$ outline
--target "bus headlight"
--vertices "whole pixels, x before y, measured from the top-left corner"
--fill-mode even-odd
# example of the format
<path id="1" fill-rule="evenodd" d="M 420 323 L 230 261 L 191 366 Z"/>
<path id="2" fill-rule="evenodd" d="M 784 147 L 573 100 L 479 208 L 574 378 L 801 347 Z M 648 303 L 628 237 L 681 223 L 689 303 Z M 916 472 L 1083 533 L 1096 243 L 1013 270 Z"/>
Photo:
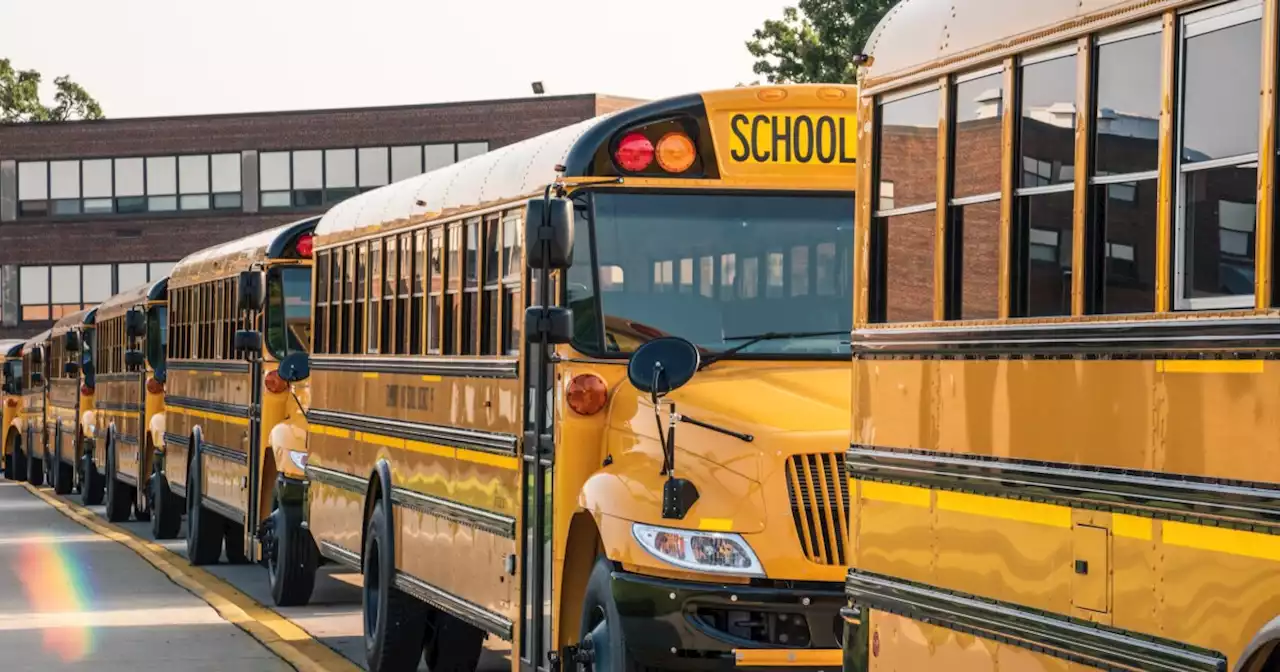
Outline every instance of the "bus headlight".
<path id="1" fill-rule="evenodd" d="M 308 459 L 308 453 L 303 451 L 291 451 L 287 451 L 290 459 L 300 471 L 305 471 Z"/>
<path id="2" fill-rule="evenodd" d="M 764 572 L 757 558 L 747 542 L 738 534 L 675 529 L 634 523 L 633 534 L 642 547 L 657 558 L 680 567 L 697 571 L 753 576 L 764 576 Z"/>

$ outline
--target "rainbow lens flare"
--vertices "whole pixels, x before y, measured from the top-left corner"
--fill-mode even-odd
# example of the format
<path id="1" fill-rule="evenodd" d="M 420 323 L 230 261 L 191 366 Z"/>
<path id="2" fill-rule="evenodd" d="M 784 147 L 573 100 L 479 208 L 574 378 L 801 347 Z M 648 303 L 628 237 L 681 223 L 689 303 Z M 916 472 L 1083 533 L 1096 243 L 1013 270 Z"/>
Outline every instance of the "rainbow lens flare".
<path id="1" fill-rule="evenodd" d="M 92 601 L 92 590 L 87 578 L 79 568 L 87 566 L 77 558 L 69 546 L 49 537 L 36 537 L 24 541 L 20 549 L 17 572 L 28 602 L 36 613 L 67 615 L 83 613 Z M 83 660 L 93 651 L 95 631 L 83 625 L 60 625 L 42 629 L 43 647 L 66 663 Z M 75 617 L 65 622 L 76 623 Z"/>

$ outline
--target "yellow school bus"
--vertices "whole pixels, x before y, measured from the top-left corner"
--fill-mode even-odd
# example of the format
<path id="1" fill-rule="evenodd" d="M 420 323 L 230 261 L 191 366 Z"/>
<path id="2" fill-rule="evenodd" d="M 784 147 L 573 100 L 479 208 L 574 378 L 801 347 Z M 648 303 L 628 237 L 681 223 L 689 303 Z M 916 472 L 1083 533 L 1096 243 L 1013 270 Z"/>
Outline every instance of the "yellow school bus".
<path id="1" fill-rule="evenodd" d="M 303 468 L 306 463 L 305 388 L 285 382 L 277 370 L 290 354 L 304 355 L 309 346 L 312 234 L 319 217 L 313 217 L 198 252 L 179 262 L 171 272 L 168 287 L 168 346 L 165 387 L 164 453 L 155 488 L 186 500 L 188 558 L 196 565 L 218 563 L 225 545 L 228 562 L 263 561 L 269 570 L 273 597 L 278 605 L 306 604 L 312 591 L 318 556 L 302 524 Z M 176 499 L 167 496 L 155 498 L 156 516 L 167 516 Z"/>
<path id="2" fill-rule="evenodd" d="M 48 450 L 45 465 L 46 479 L 52 486 L 56 494 L 69 494 L 80 485 L 85 425 L 82 421 L 84 413 L 92 417 L 95 393 L 92 357 L 92 348 L 96 311 L 95 307 L 67 315 L 57 321 L 51 331 L 48 342 L 49 380 L 47 385 L 46 412 Z"/>
<path id="3" fill-rule="evenodd" d="M 152 516 L 156 496 L 152 476 L 157 464 L 156 455 L 163 443 L 164 423 L 165 348 L 167 336 L 167 277 L 125 291 L 110 298 L 97 308 L 94 363 L 96 368 L 97 390 L 94 415 L 90 419 L 92 448 L 86 451 L 85 483 L 81 491 L 86 505 L 102 503 L 105 495 L 107 519 L 113 521 L 126 521 L 131 513 L 139 520 L 151 520 L 153 534 L 158 540 L 178 537 L 181 521 L 181 502 L 174 503 L 172 493 L 162 492 L 171 505 L 165 508 L 165 517 Z"/>
<path id="4" fill-rule="evenodd" d="M 0 455 L 2 455 L 4 475 L 7 480 L 19 480 L 16 465 L 12 451 L 15 436 L 11 436 L 12 429 L 20 414 L 22 376 L 21 353 L 23 341 L 10 339 L 0 340 L 0 356 L 3 360 L 3 374 L 0 378 L 0 395 L 3 405 L 0 409 L 0 440 Z"/>
<path id="5" fill-rule="evenodd" d="M 788 666 L 838 668 L 841 583 L 848 560 L 843 454 L 848 435 L 856 89 L 843 86 L 781 86 L 703 93 L 655 102 L 578 124 L 343 202 L 326 214 L 317 228 L 314 351 L 312 355 L 308 526 L 326 558 L 364 571 L 366 655 L 372 670 L 415 669 L 424 654 L 430 669 L 472 669 L 486 635 L 512 642 L 511 669 L 574 666 L 591 659 L 597 669 L 622 670 L 625 663 L 665 669 Z M 648 376 L 661 361 L 666 368 L 657 391 Z M 650 368 L 628 379 L 638 360 Z"/>
<path id="6" fill-rule="evenodd" d="M 871 38 L 860 82 L 862 122 L 854 351 L 852 437 L 847 463 L 855 505 L 846 670 L 1274 670 L 1280 668 L 1280 564 L 1277 334 L 1280 329 L 1275 267 L 1276 91 L 1279 1 L 1095 0 L 1084 2 L 907 0 L 890 10 Z"/>
<path id="7" fill-rule="evenodd" d="M 49 370 L 47 353 L 51 330 L 47 330 L 23 342 L 21 350 L 21 369 L 22 373 L 21 398 L 18 417 L 9 434 L 9 439 L 19 477 L 36 486 L 42 485 L 45 480 L 44 463 L 47 451 L 46 436 L 46 392 Z"/>

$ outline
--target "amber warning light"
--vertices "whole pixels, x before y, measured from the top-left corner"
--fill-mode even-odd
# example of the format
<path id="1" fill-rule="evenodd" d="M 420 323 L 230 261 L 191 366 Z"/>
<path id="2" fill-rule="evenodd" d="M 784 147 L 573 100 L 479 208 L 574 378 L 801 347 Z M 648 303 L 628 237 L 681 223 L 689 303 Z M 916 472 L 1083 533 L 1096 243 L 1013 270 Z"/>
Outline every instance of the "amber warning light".
<path id="1" fill-rule="evenodd" d="M 570 380 L 566 394 L 566 402 L 572 410 L 581 415 L 592 415 L 603 409 L 606 404 L 608 396 L 607 386 L 603 378 L 595 374 L 579 374 Z"/>

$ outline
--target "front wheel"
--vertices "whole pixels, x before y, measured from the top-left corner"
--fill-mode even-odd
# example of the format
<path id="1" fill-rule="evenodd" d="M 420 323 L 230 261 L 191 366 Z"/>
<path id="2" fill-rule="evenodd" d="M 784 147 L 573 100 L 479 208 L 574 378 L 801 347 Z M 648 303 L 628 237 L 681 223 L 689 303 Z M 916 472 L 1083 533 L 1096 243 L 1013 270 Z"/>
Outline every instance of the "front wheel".
<path id="1" fill-rule="evenodd" d="M 125 483 L 118 480 L 115 441 L 109 438 L 107 444 L 106 505 L 106 519 L 111 522 L 126 522 L 129 518 L 132 501 L 130 489 Z"/>
<path id="2" fill-rule="evenodd" d="M 36 456 L 36 454 L 33 449 L 27 457 L 27 482 L 33 486 L 41 486 L 44 482 L 44 465 L 43 460 Z"/>
<path id="3" fill-rule="evenodd" d="M 61 429 L 55 435 L 55 449 L 51 457 L 50 469 L 54 493 L 60 495 L 67 495 L 72 492 L 74 483 L 74 473 L 72 465 L 65 463 L 61 457 L 62 438 Z"/>
<path id="4" fill-rule="evenodd" d="M 192 456 L 188 471 L 187 494 L 187 548 L 189 561 L 195 566 L 215 564 L 220 560 L 222 548 L 224 522 L 217 514 L 204 508 L 201 504 L 202 497 L 199 464 L 200 456 L 198 452 Z"/>
<path id="5" fill-rule="evenodd" d="M 363 589 L 363 604 L 364 640 L 366 659 L 370 672 L 415 672 L 422 656 L 427 625 L 428 607 L 395 587 L 394 582 L 396 574 L 388 520 L 383 511 L 383 505 L 380 501 L 375 507 L 367 526 L 364 560 Z"/>
<path id="6" fill-rule="evenodd" d="M 436 610 L 432 614 L 430 631 L 424 650 L 424 661 L 431 672 L 475 672 L 484 649 L 485 632 L 449 614 Z"/>
<path id="7" fill-rule="evenodd" d="M 92 442 L 87 442 L 85 454 L 82 459 L 83 465 L 83 474 L 81 488 L 81 501 L 84 506 L 94 506 L 102 504 L 105 492 L 105 478 L 100 474 L 94 461 L 94 448 Z"/>
<path id="8" fill-rule="evenodd" d="M 263 529 L 263 547 L 273 600 L 276 606 L 302 606 L 308 603 L 313 591 L 318 564 L 318 552 L 309 531 L 302 528 L 302 509 L 298 504 L 282 502 L 280 483 L 276 482 L 273 494 L 273 510 Z"/>
<path id="9" fill-rule="evenodd" d="M 581 619 L 579 639 L 583 648 L 590 649 L 594 657 L 594 670 L 615 670 L 619 672 L 637 672 L 642 669 L 629 661 L 626 652 L 626 644 L 621 627 L 621 618 L 612 590 L 612 564 L 605 556 L 599 556 L 589 578 L 583 602 L 583 614 Z"/>
<path id="10" fill-rule="evenodd" d="M 152 505 L 151 526 L 153 537 L 158 540 L 176 539 L 179 535 L 182 521 L 182 500 L 170 490 L 167 479 L 159 471 L 159 467 L 155 464 L 150 484 L 152 492 Z"/>

